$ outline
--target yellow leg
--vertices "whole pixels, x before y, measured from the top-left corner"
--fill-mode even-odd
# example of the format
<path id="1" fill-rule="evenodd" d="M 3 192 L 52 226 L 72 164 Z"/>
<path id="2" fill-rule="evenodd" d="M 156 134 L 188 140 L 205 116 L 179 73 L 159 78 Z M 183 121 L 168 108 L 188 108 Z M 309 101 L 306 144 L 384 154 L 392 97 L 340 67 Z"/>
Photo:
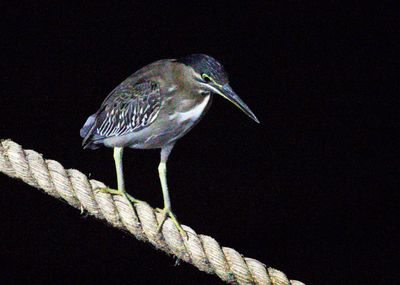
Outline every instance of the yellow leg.
<path id="1" fill-rule="evenodd" d="M 103 188 L 98 190 L 105 193 L 109 193 L 115 195 L 122 195 L 126 197 L 130 202 L 135 203 L 139 202 L 140 201 L 136 199 L 130 195 L 125 191 L 124 177 L 123 172 L 123 148 L 121 147 L 115 147 L 114 150 L 114 158 L 116 169 L 117 178 L 118 190 L 113 189 L 109 188 Z"/>
<path id="2" fill-rule="evenodd" d="M 162 213 L 163 217 L 158 227 L 158 231 L 161 231 L 163 225 L 168 215 L 169 216 L 183 237 L 188 238 L 187 234 L 182 227 L 174 214 L 171 209 L 171 203 L 168 189 L 167 180 L 167 169 L 166 164 L 169 155 L 173 147 L 173 144 L 163 148 L 161 151 L 161 160 L 158 169 L 162 189 L 164 204 L 164 208 L 160 212 Z"/>

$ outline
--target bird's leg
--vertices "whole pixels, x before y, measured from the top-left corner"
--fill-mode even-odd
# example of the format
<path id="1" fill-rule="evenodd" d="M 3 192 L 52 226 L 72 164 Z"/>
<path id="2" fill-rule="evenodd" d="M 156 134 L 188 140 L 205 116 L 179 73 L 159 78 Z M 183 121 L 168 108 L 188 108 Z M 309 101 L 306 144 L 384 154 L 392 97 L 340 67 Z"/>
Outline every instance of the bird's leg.
<path id="1" fill-rule="evenodd" d="M 159 174 L 163 195 L 164 204 L 164 208 L 160 211 L 162 215 L 162 219 L 158 227 L 158 232 L 160 232 L 165 221 L 168 215 L 169 216 L 181 234 L 183 236 L 187 238 L 187 234 L 182 227 L 174 214 L 171 209 L 171 204 L 170 199 L 167 182 L 167 169 L 166 165 L 169 155 L 171 152 L 174 145 L 175 144 L 171 144 L 166 146 L 161 149 L 161 158 L 160 163 L 158 167 Z"/>
<path id="2" fill-rule="evenodd" d="M 126 197 L 130 202 L 135 203 L 139 202 L 140 201 L 136 199 L 130 195 L 125 191 L 125 187 L 123 171 L 123 147 L 115 147 L 114 150 L 114 157 L 116 169 L 117 178 L 118 190 L 109 188 L 104 188 L 100 189 L 101 192 L 108 193 L 115 195 L 122 195 Z"/>

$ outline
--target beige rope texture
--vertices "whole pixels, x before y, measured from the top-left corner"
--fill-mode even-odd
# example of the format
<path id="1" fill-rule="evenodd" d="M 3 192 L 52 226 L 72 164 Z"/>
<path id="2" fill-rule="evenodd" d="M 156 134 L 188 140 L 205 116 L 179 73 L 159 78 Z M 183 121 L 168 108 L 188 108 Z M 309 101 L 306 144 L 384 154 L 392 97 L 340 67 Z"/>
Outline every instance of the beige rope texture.
<path id="1" fill-rule="evenodd" d="M 305 283 L 293 280 L 289 280 L 283 272 L 273 269 L 254 259 L 244 257 L 234 249 L 220 246 L 216 240 L 209 236 L 198 234 L 188 226 L 182 225 L 189 235 L 189 239 L 182 237 L 170 219 L 166 221 L 162 229 L 162 233 L 157 232 L 158 223 L 162 217 L 157 211 L 146 203 L 142 202 L 132 205 L 125 197 L 101 192 L 95 189 L 106 187 L 103 183 L 92 179 L 88 179 L 86 175 L 75 169 L 65 169 L 59 162 L 52 160 L 45 160 L 42 155 L 32 150 L 25 150 L 18 144 L 10 140 L 0 140 L 0 171 L 11 177 L 20 179 L 32 186 L 43 190 L 49 195 L 64 200 L 73 207 L 84 210 L 99 219 L 104 219 L 114 227 L 128 231 L 140 240 L 149 242 L 157 248 L 175 256 L 195 266 L 200 270 L 211 274 L 215 274 L 224 281 L 231 284 L 280 285 L 300 285 Z"/>

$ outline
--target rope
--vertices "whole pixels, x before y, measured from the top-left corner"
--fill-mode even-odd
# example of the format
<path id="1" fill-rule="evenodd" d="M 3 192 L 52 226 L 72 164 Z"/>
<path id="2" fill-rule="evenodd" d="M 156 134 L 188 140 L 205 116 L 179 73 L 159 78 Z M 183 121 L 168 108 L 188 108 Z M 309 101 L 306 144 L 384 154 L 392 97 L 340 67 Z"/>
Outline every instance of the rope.
<path id="1" fill-rule="evenodd" d="M 224 281 L 231 284 L 280 285 L 304 285 L 304 283 L 293 280 L 289 280 L 283 272 L 266 266 L 262 263 L 254 259 L 244 257 L 234 249 L 220 246 L 216 240 L 209 236 L 198 234 L 188 226 L 183 225 L 184 230 L 188 233 L 189 239 L 182 237 L 170 219 L 165 222 L 161 233 L 157 233 L 157 227 L 162 218 L 161 214 L 144 202 L 132 205 L 125 197 L 101 192 L 95 189 L 106 187 L 103 183 L 94 179 L 89 180 L 86 175 L 75 169 L 65 169 L 58 161 L 44 159 L 42 155 L 32 150 L 25 150 L 18 144 L 10 140 L 0 140 L 0 171 L 11 177 L 20 179 L 31 186 L 44 190 L 47 194 L 65 201 L 72 206 L 85 211 L 99 219 L 104 219 L 114 227 L 127 231 L 140 240 L 148 242 L 157 248 L 195 266 L 200 270 L 211 274 L 215 274 Z"/>

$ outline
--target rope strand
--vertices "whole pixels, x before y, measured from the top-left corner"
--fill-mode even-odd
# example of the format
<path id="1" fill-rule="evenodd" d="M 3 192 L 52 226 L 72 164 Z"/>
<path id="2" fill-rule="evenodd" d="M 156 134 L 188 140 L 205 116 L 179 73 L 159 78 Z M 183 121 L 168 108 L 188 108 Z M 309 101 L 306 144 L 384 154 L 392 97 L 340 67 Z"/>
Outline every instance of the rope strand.
<path id="1" fill-rule="evenodd" d="M 188 233 L 189 239 L 182 237 L 170 218 L 166 220 L 160 234 L 157 230 L 158 224 L 162 218 L 160 213 L 143 201 L 133 205 L 123 196 L 109 194 L 95 190 L 106 186 L 101 182 L 93 179 L 89 180 L 86 175 L 75 169 L 66 169 L 57 161 L 43 159 L 42 155 L 32 150 L 25 150 L 18 144 L 10 140 L 0 140 L 0 171 L 11 177 L 20 179 L 31 186 L 41 189 L 48 194 L 56 198 L 64 200 L 70 205 L 83 211 L 84 210 L 99 219 L 104 219 L 113 226 L 133 234 L 137 239 L 151 243 L 155 247 L 175 256 L 180 259 L 193 265 L 200 270 L 211 274 L 215 274 L 224 281 L 231 284 L 278 285 L 305 285 L 302 282 L 288 279 L 284 273 L 270 267 L 267 268 L 264 264 L 254 259 L 244 257 L 234 249 L 220 246 L 216 240 L 209 236 L 198 234 L 188 226 L 183 225 L 184 230 Z"/>

